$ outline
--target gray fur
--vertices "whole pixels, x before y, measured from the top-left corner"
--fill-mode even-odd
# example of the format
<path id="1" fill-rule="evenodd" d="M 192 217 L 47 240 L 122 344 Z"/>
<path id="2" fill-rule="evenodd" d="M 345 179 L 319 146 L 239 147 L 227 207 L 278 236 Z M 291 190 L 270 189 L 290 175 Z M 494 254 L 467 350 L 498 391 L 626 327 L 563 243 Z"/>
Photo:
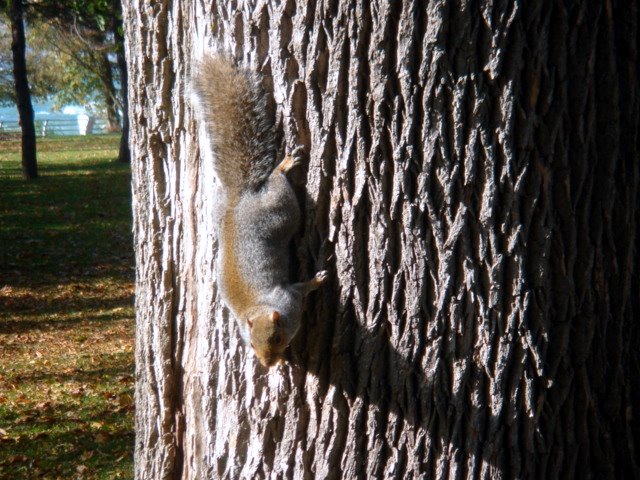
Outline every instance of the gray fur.
<path id="1" fill-rule="evenodd" d="M 283 324 L 288 325 L 290 320 L 297 325 L 291 336 L 297 331 L 302 307 L 302 295 L 297 292 L 289 282 L 289 269 L 288 244 L 299 225 L 300 211 L 297 200 L 285 175 L 278 173 L 273 173 L 263 187 L 255 191 L 247 191 L 242 194 L 234 213 L 239 234 L 235 244 L 237 256 L 243 260 L 239 270 L 254 292 L 258 292 L 259 304 L 271 307 L 287 319 Z M 251 232 L 244 236 L 243 232 Z"/>

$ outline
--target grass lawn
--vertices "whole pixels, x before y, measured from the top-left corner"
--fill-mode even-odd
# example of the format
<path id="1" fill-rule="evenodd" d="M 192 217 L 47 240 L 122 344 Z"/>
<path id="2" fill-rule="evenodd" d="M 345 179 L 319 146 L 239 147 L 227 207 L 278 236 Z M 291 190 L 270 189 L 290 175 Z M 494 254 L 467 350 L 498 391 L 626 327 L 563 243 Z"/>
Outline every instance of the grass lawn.
<path id="1" fill-rule="evenodd" d="M 133 424 L 133 270 L 129 167 L 115 162 L 119 140 L 117 136 L 87 136 L 38 139 L 39 179 L 29 182 L 22 181 L 20 163 L 20 143 L 12 140 L 0 141 L 0 479 L 97 479 L 132 478 Z"/>

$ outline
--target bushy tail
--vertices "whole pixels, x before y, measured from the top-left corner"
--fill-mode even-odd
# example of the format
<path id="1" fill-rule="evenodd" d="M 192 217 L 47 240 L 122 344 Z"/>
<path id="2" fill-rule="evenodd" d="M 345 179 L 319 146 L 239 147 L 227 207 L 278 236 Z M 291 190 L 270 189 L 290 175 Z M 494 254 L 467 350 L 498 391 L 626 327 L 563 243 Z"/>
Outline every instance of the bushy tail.
<path id="1" fill-rule="evenodd" d="M 205 125 L 215 163 L 215 169 L 223 185 L 231 192 L 238 193 L 246 189 L 256 189 L 268 178 L 275 166 L 275 150 L 274 113 L 268 109 L 266 96 L 257 75 L 244 68 L 236 67 L 231 60 L 221 56 L 207 57 L 197 66 L 193 81 L 193 89 L 198 101 L 198 116 Z"/>

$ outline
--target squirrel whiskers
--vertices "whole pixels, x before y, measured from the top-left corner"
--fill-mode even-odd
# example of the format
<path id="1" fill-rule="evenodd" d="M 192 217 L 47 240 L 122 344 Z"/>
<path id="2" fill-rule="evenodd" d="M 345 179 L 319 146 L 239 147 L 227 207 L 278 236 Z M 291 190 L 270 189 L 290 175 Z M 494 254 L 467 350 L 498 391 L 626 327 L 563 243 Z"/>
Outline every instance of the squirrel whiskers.
<path id="1" fill-rule="evenodd" d="M 282 360 L 282 354 L 299 329 L 304 296 L 321 286 L 327 278 L 327 272 L 323 271 L 307 282 L 291 284 L 288 279 L 288 245 L 300 222 L 300 209 L 286 174 L 301 161 L 296 156 L 286 156 L 277 167 L 273 113 L 267 107 L 267 101 L 258 76 L 245 69 L 237 67 L 226 57 L 206 57 L 199 66 L 193 81 L 193 89 L 198 104 L 197 113 L 206 130 L 217 176 L 220 181 L 224 196 L 218 208 L 220 246 L 218 272 L 218 281 L 223 300 L 238 322 L 242 336 L 252 347 L 263 366 L 271 366 Z"/>

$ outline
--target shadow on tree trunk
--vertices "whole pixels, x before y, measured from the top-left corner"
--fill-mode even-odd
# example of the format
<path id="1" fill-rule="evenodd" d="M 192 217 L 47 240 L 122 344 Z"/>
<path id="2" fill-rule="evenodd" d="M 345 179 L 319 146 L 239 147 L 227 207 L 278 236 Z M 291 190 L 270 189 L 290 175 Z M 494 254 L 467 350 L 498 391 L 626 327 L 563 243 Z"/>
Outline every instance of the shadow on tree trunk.
<path id="1" fill-rule="evenodd" d="M 178 3 L 153 15 L 142 13 L 139 1 L 125 3 L 130 25 L 131 132 L 134 175 L 136 249 L 138 254 L 136 459 L 138 476 L 201 478 L 609 478 L 638 476 L 638 324 L 638 169 L 640 102 L 637 49 L 637 7 L 632 3 L 595 6 L 589 2 L 548 5 L 463 2 L 458 5 L 348 1 L 270 4 L 238 10 L 235 5 Z M 298 189 L 305 211 L 296 279 L 306 279 L 322 267 L 332 272 L 328 285 L 308 298 L 304 325 L 290 347 L 290 363 L 268 372 L 260 367 L 218 299 L 215 278 L 215 179 L 184 96 L 193 59 L 190 47 L 203 51 L 214 39 L 268 78 L 277 104 L 279 135 L 290 145 L 302 142 L 309 157 L 304 190 Z"/>

